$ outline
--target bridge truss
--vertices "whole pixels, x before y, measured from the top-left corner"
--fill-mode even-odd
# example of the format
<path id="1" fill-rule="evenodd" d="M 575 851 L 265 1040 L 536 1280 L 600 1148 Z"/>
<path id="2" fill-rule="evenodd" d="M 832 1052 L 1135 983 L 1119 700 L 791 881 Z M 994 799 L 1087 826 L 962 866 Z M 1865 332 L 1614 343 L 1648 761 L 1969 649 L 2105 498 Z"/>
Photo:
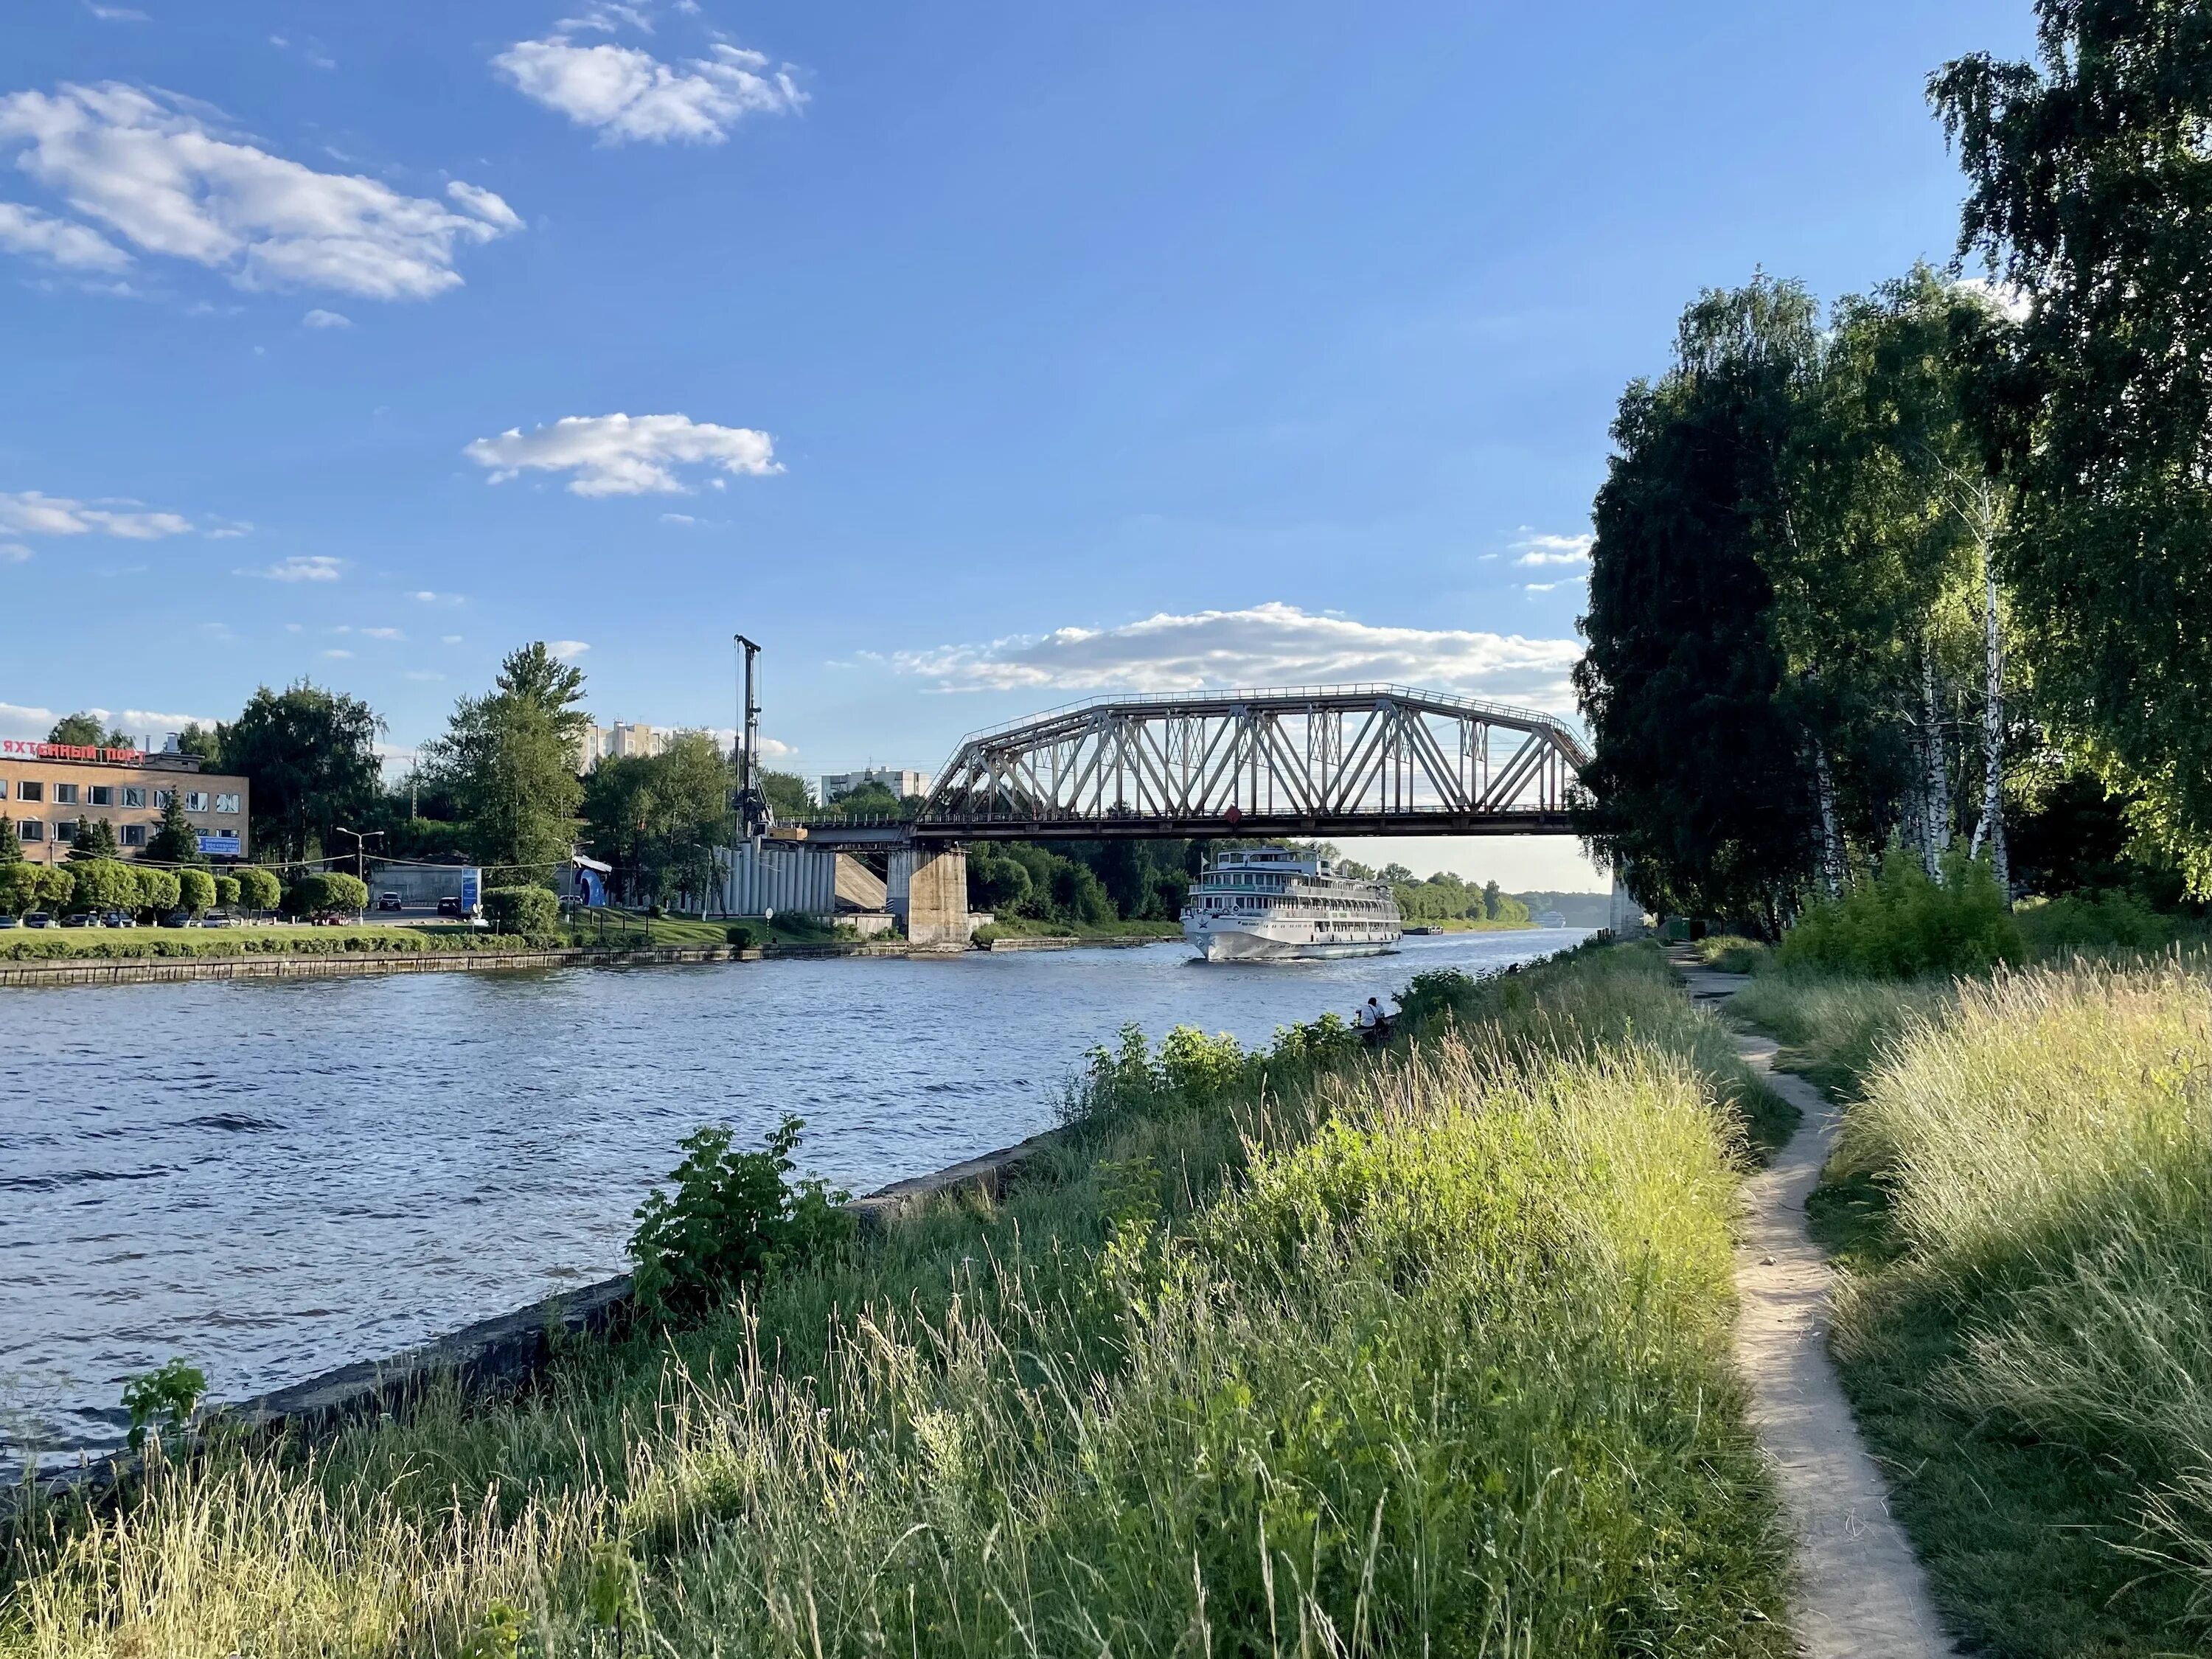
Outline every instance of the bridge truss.
<path id="1" fill-rule="evenodd" d="M 1568 789 L 1588 757 L 1572 731 L 1548 714 L 1394 686 L 1365 685 L 1119 697 L 1084 703 L 971 736 L 963 742 L 906 833 L 917 841 L 1433 834 L 1462 836 L 1568 832 Z"/>

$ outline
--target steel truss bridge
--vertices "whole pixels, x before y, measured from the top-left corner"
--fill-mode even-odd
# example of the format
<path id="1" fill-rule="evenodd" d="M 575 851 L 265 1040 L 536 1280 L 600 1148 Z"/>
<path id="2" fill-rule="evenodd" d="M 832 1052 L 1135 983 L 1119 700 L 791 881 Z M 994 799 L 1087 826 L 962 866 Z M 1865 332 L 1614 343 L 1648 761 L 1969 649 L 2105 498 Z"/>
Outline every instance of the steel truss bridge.
<path id="1" fill-rule="evenodd" d="M 1112 697 L 1079 704 L 969 736 L 944 769 L 917 817 L 902 822 L 810 822 L 809 842 L 853 848 L 1009 840 L 1516 835 L 1571 833 L 1567 793 L 1589 757 L 1575 734 L 1557 718 L 1535 711 L 1386 684 Z"/>

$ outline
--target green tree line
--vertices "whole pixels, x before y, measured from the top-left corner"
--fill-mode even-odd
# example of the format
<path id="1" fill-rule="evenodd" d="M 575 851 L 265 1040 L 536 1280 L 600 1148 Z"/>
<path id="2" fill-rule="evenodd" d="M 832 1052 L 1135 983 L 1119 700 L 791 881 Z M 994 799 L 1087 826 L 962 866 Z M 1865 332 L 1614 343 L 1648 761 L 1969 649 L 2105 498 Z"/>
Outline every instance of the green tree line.
<path id="1" fill-rule="evenodd" d="M 1929 94 L 1970 181 L 1954 271 L 1920 268 L 1824 308 L 1799 283 L 1765 277 L 1702 295 L 1685 310 L 1667 372 L 1623 393 L 1607 478 L 1595 497 L 1586 654 L 1576 682 L 1595 750 L 1579 812 L 1587 839 L 1652 908 L 1745 921 L 1765 930 L 1864 874 L 1893 846 L 1938 883 L 1954 851 L 1983 860 L 2008 890 L 2130 884 L 2166 902 L 2212 896 L 2212 482 L 2203 457 L 2212 415 L 2212 179 L 2201 141 L 2212 116 L 2212 39 L 2201 9 L 2171 0 L 2040 0 L 2038 64 L 1966 56 L 1930 76 Z"/>

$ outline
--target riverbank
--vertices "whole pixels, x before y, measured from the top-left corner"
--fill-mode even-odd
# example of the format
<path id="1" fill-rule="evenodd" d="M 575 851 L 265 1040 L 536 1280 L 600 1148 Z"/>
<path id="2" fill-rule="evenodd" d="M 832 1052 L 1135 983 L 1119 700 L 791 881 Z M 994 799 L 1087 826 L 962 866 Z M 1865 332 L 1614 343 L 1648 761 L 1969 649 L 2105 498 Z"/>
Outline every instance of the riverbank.
<path id="1" fill-rule="evenodd" d="M 1498 980 L 1427 975 L 1408 993 L 1407 1033 L 1379 1064 L 1329 1023 L 1296 1028 L 1261 1054 L 1192 1033 L 1095 1054 L 1060 1137 L 999 1197 L 926 1200 L 867 1237 L 776 1271 L 743 1304 L 668 1332 L 563 1345 L 533 1389 L 478 1405 L 437 1390 L 404 1419 L 352 1424 L 316 1446 L 203 1441 L 100 1521 L 63 1509 L 21 1534 L 0 1614 L 0 1654 L 229 1653 L 455 1651 L 502 1622 L 560 1653 L 622 1623 L 672 1654 L 1217 1650 L 1263 1630 L 1323 1632 L 1363 1650 L 1784 1654 L 1784 1546 L 1729 1364 L 1729 1213 L 1753 1121 L 1776 1109 L 1649 948 L 1596 949 Z"/>
<path id="2" fill-rule="evenodd" d="M 2206 1096 L 2212 972 L 2201 955 L 2032 969 L 1977 981 L 1902 982 L 1763 974 L 1733 1000 L 1730 1009 L 1783 1043 L 1781 1057 L 1844 1103 L 1840 1146 L 1807 1206 L 1814 1233 L 1844 1271 L 1832 1345 L 1860 1425 L 1891 1477 L 1895 1510 L 1926 1566 L 1940 1607 L 1976 1649 L 2032 1659 L 2144 1659 L 2200 1650 L 2212 1630 L 2212 1100 Z"/>

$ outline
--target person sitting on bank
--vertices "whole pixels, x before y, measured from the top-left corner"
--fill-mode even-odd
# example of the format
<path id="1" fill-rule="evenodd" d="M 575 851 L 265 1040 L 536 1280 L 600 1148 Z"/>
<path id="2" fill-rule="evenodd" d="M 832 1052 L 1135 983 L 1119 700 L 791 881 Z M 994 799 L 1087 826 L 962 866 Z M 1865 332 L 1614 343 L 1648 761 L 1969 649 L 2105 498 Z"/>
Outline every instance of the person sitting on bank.
<path id="1" fill-rule="evenodd" d="M 1390 1018 L 1380 1007 L 1377 999 L 1371 997 L 1356 1012 L 1355 1022 L 1364 1038 L 1370 1044 L 1378 1044 L 1388 1038 L 1389 1030 Z"/>

